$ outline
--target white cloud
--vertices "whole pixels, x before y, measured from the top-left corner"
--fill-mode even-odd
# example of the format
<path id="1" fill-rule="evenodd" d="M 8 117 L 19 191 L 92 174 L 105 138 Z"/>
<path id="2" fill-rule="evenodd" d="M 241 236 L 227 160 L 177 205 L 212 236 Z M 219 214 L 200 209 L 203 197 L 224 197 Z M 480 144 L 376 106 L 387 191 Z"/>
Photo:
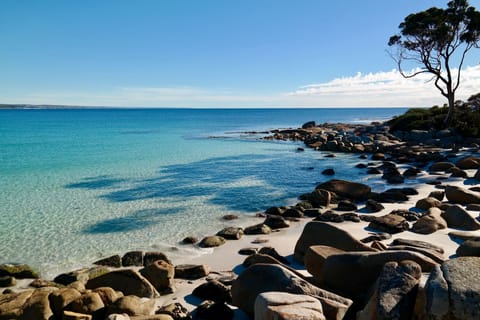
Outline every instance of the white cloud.
<path id="1" fill-rule="evenodd" d="M 342 106 L 390 106 L 427 107 L 436 104 L 441 104 L 445 103 L 445 99 L 435 87 L 430 74 L 421 74 L 413 78 L 403 78 L 397 70 L 392 70 L 387 72 L 382 72 L 363 74 L 358 72 L 355 76 L 338 78 L 324 83 L 314 84 L 303 86 L 294 91 L 287 93 L 287 96 L 294 98 L 309 104 L 316 103 L 319 105 Z M 456 96 L 457 99 L 466 99 L 471 95 L 480 91 L 480 66 L 466 67 L 462 72 L 461 83 Z"/>
<path id="2" fill-rule="evenodd" d="M 424 74 L 408 79 L 403 78 L 395 69 L 390 71 L 364 74 L 360 73 L 353 76 L 337 78 L 327 82 L 306 85 L 292 91 L 274 94 L 254 94 L 227 89 L 210 89 L 191 87 L 120 87 L 98 92 L 86 91 L 39 92 L 27 94 L 17 97 L 3 95 L 2 103 L 50 104 L 65 105 L 92 106 L 141 107 L 378 107 L 429 107 L 436 104 L 441 105 L 447 101 L 435 87 L 429 76 Z M 480 91 L 480 66 L 466 67 L 462 72 L 462 82 L 455 98 L 464 99 Z"/>

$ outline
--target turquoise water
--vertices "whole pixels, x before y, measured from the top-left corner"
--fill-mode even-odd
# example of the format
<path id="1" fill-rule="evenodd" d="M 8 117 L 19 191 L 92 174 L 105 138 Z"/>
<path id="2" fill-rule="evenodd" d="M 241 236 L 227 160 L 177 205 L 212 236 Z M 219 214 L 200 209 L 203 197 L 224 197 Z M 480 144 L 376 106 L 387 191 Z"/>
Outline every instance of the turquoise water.
<path id="1" fill-rule="evenodd" d="M 299 126 L 310 119 L 319 122 L 367 122 L 386 119 L 402 113 L 405 109 L 254 109 L 230 110 L 167 109 L 74 109 L 68 110 L 0 110 L 0 263 L 17 262 L 32 264 L 46 277 L 51 277 L 59 272 L 87 265 L 98 258 L 131 250 L 161 250 L 179 261 L 206 251 L 178 246 L 178 242 L 186 236 L 203 237 L 229 225 L 248 225 L 256 221 L 252 216 L 270 206 L 290 203 L 299 194 L 309 191 L 319 182 L 327 179 L 320 172 L 327 167 L 336 168 L 338 178 L 367 180 L 352 166 L 359 161 L 355 155 L 339 155 L 336 159 L 325 158 L 318 152 L 296 153 L 297 144 L 260 141 L 239 132 Z M 241 218 L 233 223 L 220 220 L 224 214 L 238 214 Z"/>

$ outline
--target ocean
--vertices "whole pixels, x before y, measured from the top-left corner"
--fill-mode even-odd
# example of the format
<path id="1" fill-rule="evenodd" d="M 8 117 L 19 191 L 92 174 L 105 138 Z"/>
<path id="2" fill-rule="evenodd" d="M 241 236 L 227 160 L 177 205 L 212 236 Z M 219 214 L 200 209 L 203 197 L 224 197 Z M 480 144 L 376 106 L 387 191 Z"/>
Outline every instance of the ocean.
<path id="1" fill-rule="evenodd" d="M 358 155 L 341 154 L 334 158 L 325 158 L 323 153 L 310 150 L 297 152 L 298 143 L 259 140 L 257 135 L 242 134 L 248 131 L 263 131 L 276 128 L 300 127 L 306 121 L 364 123 L 384 120 L 403 113 L 406 109 L 380 108 L 316 109 L 87 109 L 0 109 L 0 244 L 0 263 L 27 263 L 40 271 L 43 277 L 52 278 L 58 273 L 88 265 L 100 258 L 133 250 L 163 251 L 176 263 L 186 261 L 193 256 L 208 253 L 205 249 L 179 245 L 179 241 L 188 236 L 202 237 L 213 234 L 225 226 L 238 225 L 245 227 L 260 221 L 253 216 L 269 207 L 294 203 L 297 196 L 313 189 L 317 183 L 330 179 L 320 173 L 326 168 L 335 168 L 335 178 L 362 181 L 375 185 L 377 177 L 367 176 L 353 166 L 359 162 Z M 228 214 L 239 215 L 239 220 L 225 221 L 221 217 Z"/>

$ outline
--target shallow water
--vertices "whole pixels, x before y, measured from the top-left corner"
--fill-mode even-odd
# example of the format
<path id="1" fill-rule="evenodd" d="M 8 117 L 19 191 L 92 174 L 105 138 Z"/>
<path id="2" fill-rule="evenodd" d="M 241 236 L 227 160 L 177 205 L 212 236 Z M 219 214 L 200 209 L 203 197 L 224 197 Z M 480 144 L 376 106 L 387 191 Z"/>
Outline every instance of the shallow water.
<path id="1" fill-rule="evenodd" d="M 0 263 L 11 262 L 28 263 L 38 269 L 44 277 L 51 277 L 59 272 L 86 265 L 101 257 L 137 249 L 166 251 L 173 259 L 181 260 L 205 252 L 198 249 L 171 250 L 186 236 L 201 236 L 214 233 L 226 225 L 251 225 L 254 214 L 271 206 L 287 204 L 300 194 L 310 191 L 317 183 L 329 179 L 320 173 L 327 167 L 336 168 L 336 178 L 363 181 L 375 184 L 375 179 L 352 167 L 360 160 L 354 155 L 340 155 L 332 159 L 319 152 L 296 152 L 297 144 L 261 141 L 238 132 L 301 126 L 303 122 L 314 120 L 318 122 L 367 122 L 386 119 L 402 113 L 405 109 L 256 109 L 234 110 L 118 109 L 83 109 L 79 110 L 0 110 Z M 241 219 L 226 223 L 220 218 L 226 214 L 237 214 Z"/>

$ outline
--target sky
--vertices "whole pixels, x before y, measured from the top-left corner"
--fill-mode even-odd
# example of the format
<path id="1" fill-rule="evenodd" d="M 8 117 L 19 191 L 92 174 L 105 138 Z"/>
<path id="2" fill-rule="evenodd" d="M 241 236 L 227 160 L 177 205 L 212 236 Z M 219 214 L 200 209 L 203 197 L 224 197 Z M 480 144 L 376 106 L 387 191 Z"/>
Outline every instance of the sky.
<path id="1" fill-rule="evenodd" d="M 398 32 L 398 26 L 408 14 L 424 10 L 433 6 L 444 7 L 448 1 L 416 0 L 340 0 L 336 1 L 318 0 L 93 0 L 72 1 L 51 0 L 0 0 L 0 103 L 76 105 L 81 106 L 153 107 L 426 107 L 446 103 L 428 76 L 404 80 L 395 69 L 397 63 L 389 56 L 388 38 Z M 462 71 L 463 79 L 456 98 L 464 99 L 480 91 L 480 49 L 471 52 Z M 470 0 L 470 4 L 480 10 L 480 0 Z"/>

